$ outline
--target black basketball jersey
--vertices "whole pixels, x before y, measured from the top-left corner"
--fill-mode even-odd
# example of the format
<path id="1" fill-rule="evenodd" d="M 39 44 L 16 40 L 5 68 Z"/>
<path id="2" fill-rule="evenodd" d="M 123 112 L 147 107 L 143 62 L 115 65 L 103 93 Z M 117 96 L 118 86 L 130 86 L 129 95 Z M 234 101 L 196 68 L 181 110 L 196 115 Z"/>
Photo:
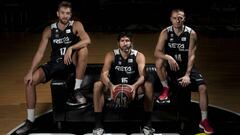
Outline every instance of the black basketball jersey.
<path id="1" fill-rule="evenodd" d="M 111 66 L 110 75 L 110 79 L 112 83 L 116 85 L 117 84 L 134 84 L 138 78 L 139 77 L 138 66 L 136 61 L 136 57 L 138 52 L 137 50 L 131 49 L 131 51 L 127 59 L 124 59 L 121 54 L 119 49 L 112 50 L 114 51 L 115 57 L 114 61 Z"/>
<path id="2" fill-rule="evenodd" d="M 184 26 L 184 30 L 178 37 L 175 33 L 172 26 L 169 26 L 168 28 L 167 26 L 168 36 L 165 46 L 165 54 L 167 54 L 171 56 L 175 59 L 179 66 L 180 70 L 184 73 L 185 73 L 187 68 L 188 62 L 189 43 L 190 38 L 190 34 L 192 30 L 190 27 Z"/>
<path id="3" fill-rule="evenodd" d="M 57 62 L 62 61 L 68 47 L 74 44 L 79 41 L 79 39 L 73 32 L 73 25 L 74 21 L 69 21 L 68 25 L 67 26 L 64 30 L 60 30 L 58 27 L 58 22 L 51 24 L 51 45 L 52 49 L 51 56 L 51 61 Z"/>

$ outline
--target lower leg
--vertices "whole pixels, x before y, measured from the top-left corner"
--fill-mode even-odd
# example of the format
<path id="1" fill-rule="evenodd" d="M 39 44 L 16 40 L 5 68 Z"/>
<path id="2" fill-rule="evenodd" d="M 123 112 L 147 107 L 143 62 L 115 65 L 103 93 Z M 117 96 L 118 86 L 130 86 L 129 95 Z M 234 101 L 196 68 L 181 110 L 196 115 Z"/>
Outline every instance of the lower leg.
<path id="1" fill-rule="evenodd" d="M 36 99 L 36 93 L 35 86 L 33 85 L 28 84 L 27 86 L 26 84 L 26 90 L 25 94 L 26 93 L 27 109 L 27 119 L 31 121 L 32 123 L 35 119 L 34 114 L 35 113 Z"/>
<path id="2" fill-rule="evenodd" d="M 200 99 L 199 104 L 201 112 L 201 116 L 202 120 L 206 119 L 207 117 L 207 113 L 208 101 L 208 97 L 206 89 L 206 86 L 204 85 L 200 85 L 199 88 L 199 101 Z"/>
<path id="3" fill-rule="evenodd" d="M 165 67 L 163 65 L 164 61 L 161 59 L 157 59 L 156 62 L 156 71 L 163 87 L 163 89 L 162 93 L 159 97 L 160 100 L 164 100 L 168 98 L 169 90 L 169 88 L 167 80 Z"/>
<path id="4" fill-rule="evenodd" d="M 144 104 L 144 125 L 150 127 L 152 126 L 151 118 L 153 107 L 153 86 L 151 82 L 146 82 L 145 85 L 145 89 Z"/>
<path id="5" fill-rule="evenodd" d="M 83 48 L 79 50 L 78 50 L 77 54 L 76 63 L 76 81 L 74 90 L 75 89 L 79 89 L 81 86 L 82 82 L 85 72 L 87 64 L 88 54 L 88 50 L 85 46 L 85 48 Z"/>
<path id="6" fill-rule="evenodd" d="M 200 99 L 199 103 L 201 111 L 201 119 L 202 119 L 200 123 L 199 122 L 199 127 L 204 130 L 204 132 L 208 134 L 212 134 L 214 131 L 215 130 L 211 127 L 209 122 L 207 118 L 208 116 L 207 117 L 208 111 L 207 113 L 208 102 L 208 98 L 207 94 L 206 87 L 205 85 L 200 85 L 199 87 L 199 91 Z"/>
<path id="7" fill-rule="evenodd" d="M 94 90 L 93 95 L 94 111 L 95 112 L 102 112 L 102 110 L 104 103 L 104 97 L 102 89 L 103 89 L 103 83 L 100 81 L 96 82 L 94 84 L 93 92 Z"/>
<path id="8" fill-rule="evenodd" d="M 156 71 L 159 78 L 161 82 L 162 83 L 162 82 L 166 82 L 165 84 L 161 84 L 164 86 L 162 87 L 168 87 L 168 85 L 166 84 L 167 83 L 167 81 L 166 77 L 166 73 L 165 68 L 163 65 L 164 61 L 161 59 L 157 59 L 156 62 Z"/>
<path id="9" fill-rule="evenodd" d="M 42 69 L 43 68 L 40 68 L 34 72 L 33 76 L 32 80 L 33 79 L 31 84 L 29 83 L 28 82 L 25 86 L 25 94 L 27 105 L 27 119 L 31 121 L 32 123 L 35 119 L 34 114 L 35 113 L 36 99 L 36 87 L 39 83 L 44 81 L 45 79 L 45 75 Z"/>
<path id="10" fill-rule="evenodd" d="M 102 123 L 103 119 L 102 108 L 103 108 L 104 100 L 103 92 L 102 90 L 103 86 L 102 82 L 99 81 L 95 83 L 94 86 L 93 100 L 94 104 L 95 121 L 95 128 L 103 128 L 103 123 L 102 125 L 103 121 Z"/>

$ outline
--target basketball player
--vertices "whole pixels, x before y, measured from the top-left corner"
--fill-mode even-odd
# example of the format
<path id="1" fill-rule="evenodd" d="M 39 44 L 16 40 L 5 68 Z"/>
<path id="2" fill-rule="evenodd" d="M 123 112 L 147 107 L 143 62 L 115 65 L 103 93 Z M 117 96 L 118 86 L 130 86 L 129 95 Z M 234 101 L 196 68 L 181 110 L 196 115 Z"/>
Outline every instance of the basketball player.
<path id="1" fill-rule="evenodd" d="M 132 48 L 132 34 L 127 32 L 123 32 L 119 34 L 117 39 L 118 49 L 114 49 L 113 51 L 108 52 L 105 56 L 104 63 L 101 75 L 100 81 L 95 82 L 94 87 L 94 95 L 93 99 L 94 101 L 95 123 L 95 127 L 93 131 L 93 135 L 102 135 L 104 132 L 102 121 L 103 116 L 102 115 L 102 109 L 104 105 L 104 95 L 103 90 L 105 86 L 112 94 L 112 92 L 118 84 L 128 84 L 132 88 L 133 98 L 137 92 L 138 88 L 144 85 L 144 74 L 145 60 L 145 56 L 140 52 Z M 151 126 L 151 114 L 153 106 L 153 91 L 145 91 L 144 102 L 145 118 L 147 119 L 145 122 L 145 127 L 143 128 L 144 134 L 153 134 L 154 130 Z"/>
<path id="2" fill-rule="evenodd" d="M 86 98 L 79 92 L 80 88 L 86 67 L 88 54 L 88 50 L 87 47 L 90 43 L 90 39 L 88 35 L 85 31 L 83 26 L 81 22 L 77 21 L 70 20 L 72 15 L 72 11 L 71 3 L 64 1 L 58 5 L 57 15 L 58 17 L 58 21 L 45 28 L 42 34 L 41 43 L 40 41 L 39 47 L 33 59 L 32 64 L 28 72 L 24 78 L 24 82 L 26 87 L 27 115 L 26 123 L 15 132 L 18 134 L 26 134 L 31 128 L 34 121 L 34 116 L 36 101 L 36 91 L 35 89 L 38 84 L 48 82 L 53 76 L 68 72 L 73 66 L 76 66 L 72 69 L 76 70 L 76 79 L 74 91 L 74 96 L 73 101 L 67 102 L 71 105 L 79 105 L 86 104 Z M 43 57 L 49 41 L 50 41 L 52 49 L 50 61 L 47 63 L 38 67 L 38 65 Z"/>
<path id="3" fill-rule="evenodd" d="M 185 19 L 185 14 L 183 10 L 179 9 L 175 9 L 171 11 L 171 16 L 170 18 L 172 25 L 162 30 L 160 34 L 158 42 L 155 49 L 156 65 L 158 75 L 163 87 L 163 93 L 158 97 L 158 101 L 166 100 L 168 99 L 169 89 L 167 78 L 168 77 L 172 79 L 176 77 L 178 82 L 182 87 L 186 87 L 190 85 L 194 86 L 198 91 L 200 96 L 200 103 L 199 103 L 201 111 L 201 117 L 202 119 L 199 125 L 199 127 L 203 129 L 206 133 L 210 134 L 214 132 L 208 121 L 207 116 L 208 98 L 207 94 L 206 85 L 202 76 L 199 71 L 197 71 L 194 65 L 195 56 L 195 52 L 197 48 L 197 35 L 195 31 L 189 27 L 184 25 Z"/>

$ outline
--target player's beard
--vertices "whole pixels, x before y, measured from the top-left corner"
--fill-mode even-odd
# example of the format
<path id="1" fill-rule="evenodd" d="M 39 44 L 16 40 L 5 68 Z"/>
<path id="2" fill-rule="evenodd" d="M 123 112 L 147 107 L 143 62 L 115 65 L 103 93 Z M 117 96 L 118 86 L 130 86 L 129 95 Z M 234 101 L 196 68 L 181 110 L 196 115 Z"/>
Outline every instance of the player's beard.
<path id="1" fill-rule="evenodd" d="M 123 52 L 128 53 L 130 50 L 132 46 L 131 44 L 129 45 L 128 45 L 124 47 L 120 47 L 120 48 Z"/>
<path id="2" fill-rule="evenodd" d="M 69 19 L 60 19 L 60 21 L 59 19 L 60 23 L 64 24 L 65 26 L 69 21 Z"/>

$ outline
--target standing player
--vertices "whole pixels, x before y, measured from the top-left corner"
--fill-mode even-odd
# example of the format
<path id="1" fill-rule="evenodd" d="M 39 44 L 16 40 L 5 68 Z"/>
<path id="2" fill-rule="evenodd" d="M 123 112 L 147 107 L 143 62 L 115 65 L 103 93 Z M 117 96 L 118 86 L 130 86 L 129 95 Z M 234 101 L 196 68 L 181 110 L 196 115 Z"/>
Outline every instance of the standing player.
<path id="1" fill-rule="evenodd" d="M 116 49 L 107 53 L 104 60 L 104 63 L 101 75 L 101 79 L 94 84 L 94 96 L 93 100 L 94 100 L 95 123 L 95 127 L 93 131 L 93 135 L 102 135 L 104 132 L 102 121 L 103 116 L 102 112 L 104 104 L 104 86 L 110 91 L 111 95 L 113 91 L 118 84 L 125 84 L 129 85 L 132 89 L 133 97 L 134 97 L 138 90 L 138 88 L 144 85 L 144 76 L 145 60 L 145 56 L 140 52 L 132 48 L 132 35 L 129 33 L 123 32 L 118 35 L 118 49 Z M 151 126 L 151 114 L 153 107 L 153 93 L 152 89 L 146 89 L 144 99 L 145 121 L 145 126 L 143 129 L 144 135 L 153 135 L 154 130 Z"/>
<path id="2" fill-rule="evenodd" d="M 16 134 L 27 134 L 32 127 L 33 123 L 35 119 L 34 116 L 36 101 L 36 89 L 35 89 L 38 84 L 47 82 L 53 77 L 62 73 L 66 73 L 71 67 L 75 65 L 76 69 L 76 79 L 74 91 L 74 98 L 67 104 L 74 105 L 81 105 L 86 104 L 86 98 L 79 92 L 80 88 L 86 67 L 87 63 L 88 51 L 87 47 L 90 43 L 90 39 L 88 35 L 85 31 L 83 26 L 81 22 L 77 21 L 70 20 L 72 15 L 72 10 L 71 3 L 64 1 L 58 5 L 57 15 L 58 17 L 58 21 L 45 28 L 42 34 L 42 38 L 37 51 L 33 59 L 32 64 L 28 72 L 24 78 L 24 82 L 26 87 L 27 115 L 27 118 L 24 125 L 19 128 L 16 132 Z M 51 54 L 51 58 L 49 62 L 45 64 L 38 67 L 38 63 L 39 64 L 43 57 L 49 41 L 50 41 L 52 49 Z"/>
<path id="3" fill-rule="evenodd" d="M 184 25 L 185 19 L 185 14 L 183 10 L 177 9 L 172 10 L 170 19 L 172 23 L 172 25 L 162 30 L 157 44 L 155 50 L 156 64 L 157 72 L 163 86 L 163 90 L 162 94 L 158 98 L 159 103 L 164 100 L 168 100 L 169 88 L 167 80 L 167 76 L 171 78 L 177 77 L 179 83 L 182 87 L 186 87 L 191 84 L 198 90 L 200 97 L 200 103 L 199 103 L 201 111 L 201 117 L 202 119 L 199 125 L 205 132 L 210 134 L 214 132 L 212 127 L 209 124 L 207 117 L 208 98 L 207 94 L 206 85 L 201 74 L 196 69 L 194 65 L 195 56 L 195 52 L 197 48 L 197 35 L 195 31 L 189 27 Z M 166 67 L 163 65 L 167 65 Z"/>

